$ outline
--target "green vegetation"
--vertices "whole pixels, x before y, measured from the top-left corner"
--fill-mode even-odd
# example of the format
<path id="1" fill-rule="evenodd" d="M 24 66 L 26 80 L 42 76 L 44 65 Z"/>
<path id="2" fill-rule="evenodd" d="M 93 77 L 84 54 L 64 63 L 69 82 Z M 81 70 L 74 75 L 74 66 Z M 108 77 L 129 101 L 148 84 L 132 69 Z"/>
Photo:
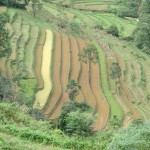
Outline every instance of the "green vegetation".
<path id="1" fill-rule="evenodd" d="M 68 84 L 67 86 L 67 90 L 65 91 L 67 91 L 69 95 L 69 99 L 72 101 L 74 101 L 75 100 L 77 95 L 79 94 L 79 90 L 81 89 L 81 85 L 80 87 L 77 82 L 75 80 L 71 80 Z"/>
<path id="2" fill-rule="evenodd" d="M 114 36 L 119 37 L 119 32 L 117 26 L 113 25 L 115 26 L 111 26 L 107 29 L 107 33 L 112 34 Z"/>
<path id="3" fill-rule="evenodd" d="M 34 96 L 37 90 L 37 80 L 35 79 L 22 79 L 19 81 L 19 85 L 21 89 L 21 91 L 23 94 L 23 99 L 25 100 L 24 103 L 29 106 L 32 106 L 33 104 Z"/>
<path id="4" fill-rule="evenodd" d="M 78 103 L 74 101 L 72 102 L 66 103 L 62 109 L 62 111 L 60 117 L 58 119 L 58 128 L 59 128 L 66 133 L 70 135 L 75 135 L 84 136 L 91 136 L 93 133 L 92 126 L 95 120 L 94 116 L 93 118 L 92 109 L 85 103 Z"/>
<path id="5" fill-rule="evenodd" d="M 4 13 L 0 14 L 0 57 L 5 57 L 6 56 L 11 52 L 10 41 L 8 34 L 8 31 L 6 29 L 6 23 L 10 22 L 9 21 L 9 17 L 8 14 Z"/>
<path id="6" fill-rule="evenodd" d="M 100 150 L 107 149 L 111 150 L 113 148 L 120 150 L 121 149 L 128 149 L 132 147 L 138 148 L 139 147 L 143 150 L 147 150 L 150 148 L 149 133 L 150 122 L 148 121 L 144 123 L 142 123 L 138 121 L 133 122 L 129 128 L 127 129 L 121 129 L 117 131 L 118 130 L 104 132 L 104 131 L 99 134 L 94 134 L 93 136 L 81 138 L 80 136 L 71 136 L 69 137 L 62 132 L 61 130 L 57 129 L 52 129 L 52 128 L 49 122 L 45 121 L 37 121 L 27 115 L 27 114 L 23 113 L 23 109 L 25 112 L 25 110 L 21 105 L 21 107 L 14 103 L 11 104 L 7 103 L 0 103 L 0 121 L 1 119 L 0 125 L 0 136 L 4 134 L 1 134 L 2 133 L 9 134 L 18 137 L 18 139 L 24 140 L 24 143 L 27 143 L 27 146 L 29 146 L 28 140 L 32 145 L 36 145 L 33 143 L 41 143 L 48 145 L 58 146 L 64 149 L 78 149 L 76 150 L 85 149 L 95 149 Z M 0 140 L 1 147 L 8 146 L 4 144 L 7 143 L 4 135 Z M 77 108 L 81 110 L 87 110 L 90 109 L 85 106 L 81 108 L 79 107 L 83 105 L 79 105 L 73 109 Z M 17 147 L 20 148 L 24 148 L 24 145 Z M 14 143 L 18 141 L 16 139 Z M 11 144 L 7 145 L 11 147 Z"/>

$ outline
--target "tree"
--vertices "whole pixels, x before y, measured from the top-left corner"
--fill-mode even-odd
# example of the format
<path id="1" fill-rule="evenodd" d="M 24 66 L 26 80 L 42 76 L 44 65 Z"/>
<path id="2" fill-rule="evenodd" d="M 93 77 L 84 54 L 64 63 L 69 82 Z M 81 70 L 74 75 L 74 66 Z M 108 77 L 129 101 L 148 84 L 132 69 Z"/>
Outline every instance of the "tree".
<path id="1" fill-rule="evenodd" d="M 144 0 L 142 4 L 140 5 L 142 5 L 141 8 L 141 13 L 144 14 L 149 14 L 150 12 L 150 1 L 148 0 Z"/>
<path id="2" fill-rule="evenodd" d="M 150 54 L 150 41 L 149 43 L 150 39 L 150 14 L 143 14 L 141 17 L 138 25 L 137 28 L 134 33 L 134 39 L 136 43 L 136 44 L 138 47 L 139 48 L 148 54 Z"/>
<path id="3" fill-rule="evenodd" d="M 30 0 L 30 1 L 27 6 L 27 8 L 26 6 L 27 10 L 33 12 L 33 15 L 35 19 L 36 14 L 40 9 L 41 11 L 42 5 L 42 0 Z"/>
<path id="4" fill-rule="evenodd" d="M 91 62 L 96 63 L 98 62 L 98 53 L 96 47 L 92 44 L 90 44 L 85 48 L 78 54 L 79 58 L 79 61 L 81 61 L 85 63 L 89 63 L 90 65 Z"/>
<path id="5" fill-rule="evenodd" d="M 0 99 L 3 100 L 1 99 L 6 99 L 13 100 L 14 96 L 13 85 L 12 81 L 8 80 L 6 77 L 0 76 Z"/>
<path id="6" fill-rule="evenodd" d="M 70 29 L 75 32 L 79 32 L 80 30 L 80 24 L 74 21 L 73 20 L 70 24 Z"/>
<path id="7" fill-rule="evenodd" d="M 77 82 L 75 80 L 71 80 L 68 84 L 67 86 L 67 90 L 65 90 L 69 93 L 69 97 L 71 101 L 75 101 L 76 96 L 79 94 L 79 89 L 80 91 L 81 86 L 79 86 Z"/>
<path id="8" fill-rule="evenodd" d="M 121 76 L 121 69 L 119 65 L 119 63 L 115 62 L 113 64 L 112 62 L 111 73 L 110 75 L 112 79 L 116 79 L 116 93 L 118 88 L 117 86 L 118 84 L 117 78 L 118 80 Z"/>

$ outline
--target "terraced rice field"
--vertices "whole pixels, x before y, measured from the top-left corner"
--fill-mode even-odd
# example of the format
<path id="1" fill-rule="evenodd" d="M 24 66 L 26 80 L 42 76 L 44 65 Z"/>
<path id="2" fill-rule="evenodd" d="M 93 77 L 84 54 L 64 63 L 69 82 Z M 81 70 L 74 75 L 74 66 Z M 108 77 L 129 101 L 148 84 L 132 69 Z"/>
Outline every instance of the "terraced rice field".
<path id="1" fill-rule="evenodd" d="M 82 62 L 78 61 L 78 53 L 84 49 L 87 45 L 86 41 L 85 41 L 81 39 L 76 39 L 71 36 L 67 36 L 57 32 L 54 34 L 55 40 L 54 44 L 53 67 L 52 79 L 53 85 L 53 89 L 49 94 L 49 98 L 47 95 L 47 102 L 44 108 L 45 112 L 45 115 L 50 119 L 54 119 L 60 115 L 62 106 L 63 106 L 65 102 L 69 101 L 68 93 L 66 91 L 66 87 L 69 81 L 70 80 L 74 79 L 74 80 L 78 81 L 79 85 L 81 85 L 81 89 L 80 93 L 77 98 L 77 101 L 80 102 L 84 101 L 95 109 L 96 113 L 98 113 L 98 117 L 93 129 L 97 130 L 101 129 L 105 127 L 107 123 L 109 115 L 109 107 L 104 95 L 103 94 L 101 90 L 100 83 L 100 76 L 99 68 L 98 64 L 86 64 Z M 39 97 L 38 92 L 36 96 L 37 98 Z"/>
<path id="2" fill-rule="evenodd" d="M 111 120 L 115 116 L 123 122 L 125 127 L 134 119 L 142 118 L 146 120 L 146 119 L 150 118 L 150 102 L 147 101 L 150 87 L 150 72 L 149 68 L 150 64 L 149 58 L 135 50 L 133 52 L 132 47 L 122 46 L 118 41 L 118 45 L 112 45 L 112 49 L 106 47 L 103 43 L 105 40 L 111 41 L 111 39 L 103 39 L 100 37 L 96 43 L 93 43 L 97 48 L 99 55 L 99 62 L 95 64 L 91 62 L 86 64 L 78 60 L 78 54 L 83 51 L 83 49 L 87 47 L 90 42 L 86 39 L 76 38 L 70 35 L 49 30 L 42 30 L 38 27 L 31 24 L 26 24 L 23 16 L 10 10 L 9 11 L 11 23 L 8 26 L 9 36 L 11 39 L 12 54 L 8 57 L 0 58 L 0 74 L 6 76 L 10 79 L 20 76 L 26 79 L 19 80 L 24 89 L 23 91 L 29 91 L 27 87 L 33 82 L 35 87 L 37 85 L 37 89 L 35 97 L 34 108 L 43 109 L 45 116 L 49 119 L 54 119 L 58 117 L 64 104 L 69 101 L 69 94 L 66 90 L 66 86 L 70 80 L 74 80 L 78 82 L 81 87 L 80 92 L 76 100 L 79 102 L 85 102 L 92 107 L 97 115 L 96 123 L 93 126 L 95 130 L 100 130 L 106 127 L 110 118 Z M 79 23 L 88 25 L 91 29 L 97 23 L 102 23 L 105 29 L 109 27 L 114 23 L 116 24 L 122 36 L 127 37 L 131 35 L 135 27 L 136 22 L 119 18 L 113 14 L 105 13 L 100 14 L 89 12 L 80 11 L 76 9 L 66 9 L 64 14 L 68 15 L 68 20 L 71 15 L 70 21 L 73 17 Z M 122 71 L 122 76 L 118 79 L 120 88 L 116 93 L 115 81 L 110 78 L 111 66 L 113 62 L 118 62 Z M 105 1 L 82 1 L 80 0 L 78 5 L 74 2 L 75 7 L 79 7 L 85 4 L 85 8 L 98 9 L 104 7 L 103 2 Z M 59 7 L 56 7 L 55 4 L 44 3 L 44 9 L 48 12 L 53 13 L 54 16 L 59 15 Z M 32 87 L 31 94 L 34 98 L 34 87 Z M 107 1 L 108 3 L 112 4 L 116 3 L 113 1 Z M 129 51 L 125 51 L 127 47 Z M 109 56 L 107 54 L 109 50 Z"/>

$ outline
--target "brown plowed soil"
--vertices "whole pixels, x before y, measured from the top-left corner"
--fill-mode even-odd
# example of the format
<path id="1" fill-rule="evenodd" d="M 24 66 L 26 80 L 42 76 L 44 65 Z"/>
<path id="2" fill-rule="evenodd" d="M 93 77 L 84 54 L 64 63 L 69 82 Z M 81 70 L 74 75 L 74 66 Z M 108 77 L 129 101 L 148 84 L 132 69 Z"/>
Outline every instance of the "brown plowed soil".
<path id="1" fill-rule="evenodd" d="M 6 65 L 5 67 L 6 63 L 6 57 L 2 57 L 1 59 L 0 57 L 0 75 L 6 76 Z"/>
<path id="2" fill-rule="evenodd" d="M 55 106 L 50 114 L 50 117 L 48 118 L 52 119 L 56 118 L 59 114 L 60 116 L 61 110 L 65 102 L 67 102 L 68 98 L 68 94 L 66 92 L 66 87 L 68 83 L 69 74 L 70 66 L 70 52 L 71 54 L 70 49 L 69 40 L 67 35 L 62 35 L 62 59 L 61 64 L 62 62 L 61 71 L 61 80 L 62 90 L 62 94 L 60 98 L 55 105 Z M 55 86 L 55 83 L 54 84 Z"/>
<path id="3" fill-rule="evenodd" d="M 70 46 L 71 52 L 70 58 L 71 56 L 70 72 L 71 70 L 70 75 L 70 79 L 68 80 L 74 80 L 78 81 L 79 77 L 81 64 L 80 63 L 78 60 L 78 56 L 79 50 L 77 42 L 75 38 L 71 37 L 69 38 L 70 42 Z M 80 92 L 76 99 L 78 103 L 79 102 L 83 102 L 84 100 L 84 98 L 82 93 L 80 90 Z"/>
<path id="4" fill-rule="evenodd" d="M 81 62 L 81 69 L 79 81 L 79 85 L 81 86 L 81 90 L 85 99 L 87 103 L 87 104 L 91 106 L 95 109 L 96 103 L 96 102 L 95 98 L 90 88 L 89 81 L 89 64 L 88 64 Z M 80 39 L 79 41 L 78 39 L 78 43 L 80 51 L 82 51 L 84 47 L 85 49 L 86 45 L 85 41 Z"/>
<path id="5" fill-rule="evenodd" d="M 54 89 L 54 90 L 51 97 L 50 98 L 47 103 L 46 109 L 45 111 L 45 115 L 49 115 L 49 114 L 55 106 L 60 97 L 61 93 L 61 83 L 60 79 L 61 73 L 60 74 L 61 70 L 61 36 L 57 31 L 54 35 L 55 39 L 55 43 L 54 47 L 55 45 L 53 60 L 53 73 L 52 78 Z"/>
<path id="6" fill-rule="evenodd" d="M 100 75 L 98 63 L 97 64 L 91 63 L 90 77 L 90 81 L 91 89 L 95 97 L 97 103 L 96 108 L 96 110 L 98 117 L 94 126 L 94 129 L 97 130 L 103 129 L 106 125 L 108 120 L 109 112 L 109 106 L 105 98 L 104 97 L 102 92 L 100 88 L 100 78 L 99 74 Z"/>
<path id="7" fill-rule="evenodd" d="M 45 36 L 45 31 L 42 31 L 41 34 L 39 41 L 39 42 L 36 52 L 36 63 L 35 61 L 36 65 L 35 68 L 36 76 L 38 83 L 38 87 L 39 89 L 43 88 L 43 81 L 41 73 L 42 58 L 43 44 L 44 46 Z"/>

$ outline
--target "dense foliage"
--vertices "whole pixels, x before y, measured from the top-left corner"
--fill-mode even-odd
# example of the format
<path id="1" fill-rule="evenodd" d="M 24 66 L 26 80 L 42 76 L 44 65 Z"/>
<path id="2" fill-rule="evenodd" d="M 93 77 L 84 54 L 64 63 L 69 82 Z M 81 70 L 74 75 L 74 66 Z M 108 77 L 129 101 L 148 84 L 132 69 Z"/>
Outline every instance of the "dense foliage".
<path id="1" fill-rule="evenodd" d="M 6 99 L 13 100 L 14 98 L 13 84 L 12 81 L 8 80 L 6 77 L 0 76 L 0 100 L 3 101 L 1 100 Z"/>
<path id="2" fill-rule="evenodd" d="M 88 136 L 93 134 L 92 127 L 93 124 L 95 119 L 95 116 L 93 116 L 92 109 L 85 103 L 79 103 L 72 101 L 74 102 L 70 102 L 63 106 L 62 111 L 60 117 L 58 118 L 59 122 L 58 121 L 58 126 L 61 130 L 70 135 L 73 135 Z"/>
<path id="3" fill-rule="evenodd" d="M 150 54 L 150 41 L 149 43 L 150 39 L 150 2 L 149 0 L 145 0 L 143 3 L 143 5 L 141 7 L 141 14 L 140 16 L 138 25 L 134 35 L 136 44 L 137 44 L 137 46 L 145 52 L 149 54 Z"/>
<path id="4" fill-rule="evenodd" d="M 110 26 L 107 30 L 107 33 L 112 34 L 114 36 L 119 37 L 119 33 L 118 29 L 116 25 L 114 25 Z"/>
<path id="5" fill-rule="evenodd" d="M 8 7 L 14 7 L 21 8 L 25 8 L 25 7 L 28 3 L 30 0 L 0 0 L 0 4 L 3 5 L 4 5 Z"/>
<path id="6" fill-rule="evenodd" d="M 74 101 L 76 97 L 79 93 L 80 88 L 81 90 L 81 86 L 79 86 L 77 82 L 75 80 L 71 80 L 68 84 L 67 86 L 67 90 L 65 91 L 67 91 L 69 95 L 69 99 L 73 101 Z"/>
<path id="7" fill-rule="evenodd" d="M 117 13 L 119 17 L 134 17 L 135 18 L 139 16 L 139 11 L 141 3 L 141 0 L 118 0 L 119 5 L 123 6 L 117 9 Z"/>
<path id="8" fill-rule="evenodd" d="M 0 57 L 4 57 L 7 56 L 8 53 L 10 53 L 11 49 L 9 35 L 8 37 L 8 32 L 6 28 L 6 25 L 9 21 L 9 16 L 5 13 L 1 14 L 0 15 Z"/>
<path id="9" fill-rule="evenodd" d="M 145 122 L 139 121 L 135 121 L 130 125 L 128 129 L 124 129 L 105 131 L 92 135 L 86 138 L 86 137 L 82 138 L 81 134 L 77 135 L 68 136 L 64 134 L 61 130 L 57 129 L 52 129 L 52 128 L 51 124 L 47 121 L 38 121 L 27 115 L 27 108 L 19 105 L 15 103 L 9 104 L 11 103 L 0 103 L 0 131 L 1 133 L 5 133 L 19 137 L 21 139 L 26 140 L 37 143 L 50 144 L 64 148 L 69 148 L 79 150 L 83 149 L 84 150 L 88 149 L 93 150 L 106 150 L 104 149 L 111 150 L 113 149 L 118 150 L 127 150 L 131 148 L 131 147 L 135 150 L 149 150 L 150 148 L 150 138 L 149 140 L 150 132 L 149 134 L 150 128 L 150 121 Z M 80 109 L 82 111 L 88 110 L 90 108 L 86 105 L 80 105 L 76 103 L 77 107 L 71 105 L 73 110 Z M 2 136 L 0 139 L 0 144 L 3 146 L 7 146 L 4 144 L 6 144 L 5 140 Z M 76 124 L 76 122 L 72 122 L 70 123 Z M 82 123 L 84 122 L 83 120 Z"/>

